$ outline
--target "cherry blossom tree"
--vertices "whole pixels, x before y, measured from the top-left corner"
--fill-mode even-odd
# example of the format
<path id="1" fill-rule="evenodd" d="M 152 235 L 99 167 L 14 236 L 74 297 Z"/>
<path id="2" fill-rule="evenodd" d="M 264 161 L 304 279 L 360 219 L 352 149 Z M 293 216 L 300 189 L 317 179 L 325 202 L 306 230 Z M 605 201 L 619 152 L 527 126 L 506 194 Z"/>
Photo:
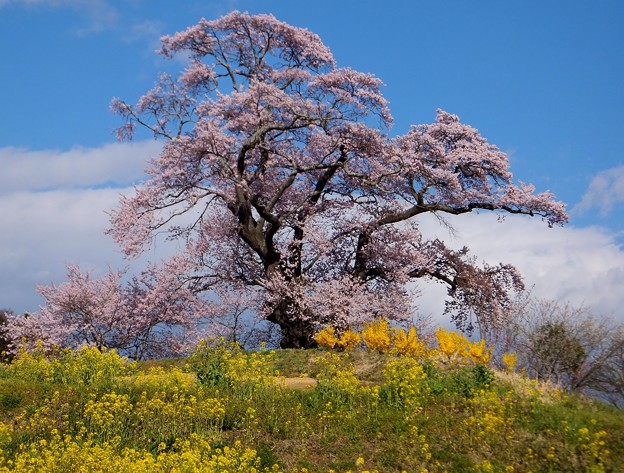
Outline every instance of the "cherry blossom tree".
<path id="1" fill-rule="evenodd" d="M 536 193 L 534 186 L 513 182 L 506 155 L 454 115 L 439 110 L 434 123 L 414 126 L 404 135 L 389 135 L 392 118 L 380 89 L 382 82 L 372 75 L 337 66 L 328 47 L 313 33 L 276 20 L 273 16 L 234 12 L 213 21 L 204 20 L 182 32 L 163 38 L 161 53 L 168 59 L 180 54 L 189 64 L 176 78 L 166 73 L 135 105 L 114 98 L 111 108 L 126 120 L 117 135 L 128 140 L 142 126 L 164 141 L 163 151 L 148 164 L 146 181 L 112 211 L 110 232 L 129 258 L 142 254 L 160 232 L 184 245 L 169 267 L 168 281 L 197 295 L 235 286 L 252 298 L 260 316 L 280 326 L 282 347 L 307 347 L 313 344 L 312 334 L 319 325 L 331 324 L 341 328 L 381 315 L 395 320 L 409 316 L 412 302 L 407 283 L 422 278 L 437 280 L 449 287 L 447 310 L 459 328 L 469 330 L 475 320 L 482 325 L 494 323 L 510 302 L 509 291 L 522 289 L 521 275 L 510 265 L 479 265 L 466 248 L 454 252 L 439 240 L 428 240 L 419 232 L 418 218 L 426 214 L 453 216 L 481 210 L 542 217 L 550 226 L 567 222 L 564 206 L 548 192 Z"/>
<path id="2" fill-rule="evenodd" d="M 171 284 L 167 285 L 167 274 L 150 268 L 139 277 L 134 277 L 127 284 L 122 283 L 123 272 L 109 270 L 107 274 L 96 278 L 89 272 L 83 272 L 77 265 L 67 265 L 67 280 L 59 285 L 39 286 L 38 290 L 46 302 L 40 312 L 23 316 L 10 315 L 6 329 L 15 350 L 25 345 L 30 349 L 37 343 L 42 343 L 45 350 L 55 347 L 75 347 L 85 345 L 117 350 L 133 359 L 138 359 L 177 355 L 184 349 L 185 334 L 194 334 L 203 305 L 202 301 L 189 291 Z"/>

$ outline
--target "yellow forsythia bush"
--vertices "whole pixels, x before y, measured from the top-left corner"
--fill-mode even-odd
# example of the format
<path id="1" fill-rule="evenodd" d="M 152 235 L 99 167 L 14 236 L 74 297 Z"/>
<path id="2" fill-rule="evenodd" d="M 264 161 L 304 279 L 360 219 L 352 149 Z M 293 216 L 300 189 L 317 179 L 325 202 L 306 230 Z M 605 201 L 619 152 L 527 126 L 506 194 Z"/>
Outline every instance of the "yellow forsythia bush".
<path id="1" fill-rule="evenodd" d="M 448 331 L 440 326 L 436 332 L 436 336 L 440 353 L 445 356 L 450 361 L 467 361 L 479 364 L 487 364 L 491 360 L 492 350 L 485 345 L 485 339 L 478 342 L 472 342 L 462 334 L 452 331 Z"/>
<path id="2" fill-rule="evenodd" d="M 517 353 L 506 353 L 502 355 L 502 360 L 508 372 L 513 372 L 518 361 L 518 357 Z"/>
<path id="3" fill-rule="evenodd" d="M 365 325 L 361 335 L 351 330 L 345 331 L 341 336 L 337 335 L 334 327 L 327 327 L 319 331 L 315 337 L 316 342 L 324 348 L 348 351 L 360 345 L 362 339 L 369 350 L 381 353 L 392 353 L 413 358 L 424 357 L 427 353 L 427 348 L 424 341 L 419 340 L 415 327 L 411 326 L 407 332 L 403 329 L 390 328 L 387 319 L 378 319 Z"/>
<path id="4" fill-rule="evenodd" d="M 321 346 L 325 348 L 331 349 L 335 348 L 338 342 L 338 338 L 336 336 L 334 327 L 329 326 L 323 329 L 318 332 L 315 337 L 316 342 Z"/>
<path id="5" fill-rule="evenodd" d="M 392 339 L 387 319 L 377 319 L 367 324 L 366 323 L 362 332 L 362 337 L 367 347 L 372 351 L 376 351 L 380 353 L 386 353 L 390 351 Z"/>
<path id="6" fill-rule="evenodd" d="M 470 342 L 467 346 L 466 357 L 473 362 L 477 364 L 486 364 L 490 362 L 492 354 L 492 350 L 486 347 L 485 340 L 481 340 L 478 342 Z"/>
<path id="7" fill-rule="evenodd" d="M 357 332 L 349 330 L 338 336 L 334 327 L 327 327 L 319 331 L 315 337 L 316 342 L 324 348 L 348 351 L 358 346 L 362 339 L 369 350 L 384 354 L 389 353 L 412 358 L 422 358 L 428 355 L 429 349 L 423 340 L 419 340 L 415 326 L 411 326 L 407 331 L 402 328 L 391 328 L 387 319 L 380 318 L 365 324 L 360 336 Z M 438 345 L 438 352 L 451 362 L 470 362 L 476 364 L 488 364 L 491 359 L 493 350 L 486 346 L 485 340 L 471 342 L 467 337 L 460 333 L 446 330 L 440 326 L 436 333 Z"/>
<path id="8" fill-rule="evenodd" d="M 412 326 L 407 332 L 403 329 L 390 328 L 387 319 L 378 319 L 366 325 L 362 333 L 362 337 L 367 346 L 370 350 L 382 353 L 392 352 L 399 355 L 414 358 L 424 357 L 427 353 L 427 348 L 425 342 L 419 339 L 417 335 L 416 328 Z"/>
<path id="9" fill-rule="evenodd" d="M 416 358 L 425 356 L 427 350 L 424 342 L 418 339 L 415 327 L 412 326 L 407 333 L 402 329 L 398 330 L 394 338 L 394 350 L 398 355 Z"/>
<path id="10" fill-rule="evenodd" d="M 359 334 L 350 330 L 346 330 L 339 339 L 337 343 L 340 348 L 345 351 L 348 351 L 353 349 L 360 345 L 361 341 L 361 338 Z"/>
<path id="11" fill-rule="evenodd" d="M 348 330 L 343 333 L 342 336 L 337 336 L 334 327 L 326 327 L 318 332 L 315 338 L 316 342 L 322 347 L 330 349 L 338 349 L 342 351 L 349 351 L 359 346 L 361 339 L 360 335 L 354 331 Z"/>

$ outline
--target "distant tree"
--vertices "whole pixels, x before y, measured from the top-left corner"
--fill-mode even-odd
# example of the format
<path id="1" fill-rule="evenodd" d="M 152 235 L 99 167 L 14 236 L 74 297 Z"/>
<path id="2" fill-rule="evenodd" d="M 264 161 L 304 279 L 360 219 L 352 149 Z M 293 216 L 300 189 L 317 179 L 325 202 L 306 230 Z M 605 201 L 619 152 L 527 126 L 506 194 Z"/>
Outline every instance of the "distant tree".
<path id="1" fill-rule="evenodd" d="M 623 367 L 624 353 L 624 326 L 606 317 L 595 317 L 584 308 L 545 299 L 528 299 L 523 301 L 511 312 L 499 329 L 491 333 L 490 343 L 497 346 L 497 353 L 514 352 L 518 354 L 518 368 L 524 370 L 532 378 L 553 381 L 567 390 L 585 392 L 608 400 L 617 405 L 624 405 Z"/>
<path id="2" fill-rule="evenodd" d="M 11 340 L 9 335 L 7 331 L 7 324 L 10 318 L 10 317 L 14 316 L 14 312 L 10 309 L 0 309 L 0 360 L 9 352 Z"/>
<path id="3" fill-rule="evenodd" d="M 162 54 L 169 59 L 178 53 L 190 61 L 177 80 L 167 74 L 134 106 L 115 98 L 111 108 L 127 120 L 119 130 L 120 138 L 130 138 L 139 124 L 166 141 L 162 153 L 152 160 L 147 171 L 150 178 L 112 212 L 110 232 L 129 257 L 141 254 L 156 235 L 164 232 L 184 245 L 173 266 L 179 284 L 194 293 L 209 293 L 224 285 L 259 293 L 260 315 L 281 328 L 282 347 L 310 347 L 316 326 L 327 324 L 347 326 L 381 314 L 394 320 L 410 316 L 411 301 L 405 283 L 428 277 L 446 284 L 450 298 L 446 308 L 459 328 L 470 330 L 474 320 L 485 326 L 495 321 L 510 303 L 509 291 L 522 288 L 520 275 L 511 265 L 478 265 L 467 249 L 451 250 L 440 240 L 426 240 L 419 231 L 416 219 L 423 214 L 458 215 L 480 210 L 542 216 L 551 226 L 568 220 L 563 206 L 549 193 L 536 194 L 533 185 L 513 184 L 506 155 L 454 115 L 439 110 L 434 124 L 413 126 L 407 134 L 392 137 L 388 133 L 392 118 L 380 89 L 381 81 L 371 75 L 336 66 L 330 51 L 315 34 L 279 21 L 272 16 L 234 12 L 214 21 L 204 21 L 163 40 Z"/>
<path id="4" fill-rule="evenodd" d="M 614 405 L 620 408 L 624 408 L 624 327 L 620 325 L 615 332 L 611 332 L 610 352 L 612 355 L 608 357 L 604 367 L 597 375 L 597 390 L 600 394 Z"/>
<path id="5" fill-rule="evenodd" d="M 564 321 L 555 321 L 553 322 L 546 322 L 536 327 L 529 341 L 529 348 L 525 354 L 527 367 L 530 375 L 538 379 L 550 380 L 559 384 L 565 384 L 572 388 L 576 383 L 575 376 L 586 358 L 587 354 L 581 342 Z"/>

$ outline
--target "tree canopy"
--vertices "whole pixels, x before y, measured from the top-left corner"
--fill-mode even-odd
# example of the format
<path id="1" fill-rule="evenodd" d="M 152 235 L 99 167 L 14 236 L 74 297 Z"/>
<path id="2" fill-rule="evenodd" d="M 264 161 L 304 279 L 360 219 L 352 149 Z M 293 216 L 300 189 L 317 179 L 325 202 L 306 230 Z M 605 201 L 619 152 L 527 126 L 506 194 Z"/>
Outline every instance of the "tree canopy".
<path id="1" fill-rule="evenodd" d="M 523 288 L 520 275 L 511 265 L 478 265 L 467 249 L 452 250 L 439 240 L 428 240 L 419 232 L 418 218 L 424 214 L 453 216 L 481 210 L 543 217 L 549 226 L 567 222 L 564 205 L 547 192 L 536 194 L 534 186 L 513 182 L 506 155 L 454 115 L 439 109 L 433 124 L 415 125 L 403 135 L 390 135 L 391 113 L 380 89 L 381 79 L 352 69 L 337 66 L 328 47 L 312 32 L 280 22 L 272 16 L 234 12 L 213 21 L 204 20 L 182 32 L 163 38 L 161 52 L 167 59 L 179 55 L 188 59 L 188 66 L 176 77 L 162 73 L 156 86 L 133 105 L 115 98 L 111 108 L 125 119 L 118 136 L 128 140 L 140 125 L 165 141 L 162 152 L 149 163 L 147 179 L 111 213 L 111 234 L 130 258 L 142 254 L 159 232 L 183 243 L 180 252 L 162 265 L 163 281 L 196 294 L 236 293 L 247 298 L 255 313 L 281 327 L 282 347 L 308 347 L 315 329 L 325 324 L 341 328 L 381 315 L 396 320 L 408 316 L 412 302 L 406 283 L 423 277 L 440 281 L 448 287 L 447 310 L 459 329 L 471 329 L 473 322 L 493 324 L 510 303 L 509 291 Z"/>

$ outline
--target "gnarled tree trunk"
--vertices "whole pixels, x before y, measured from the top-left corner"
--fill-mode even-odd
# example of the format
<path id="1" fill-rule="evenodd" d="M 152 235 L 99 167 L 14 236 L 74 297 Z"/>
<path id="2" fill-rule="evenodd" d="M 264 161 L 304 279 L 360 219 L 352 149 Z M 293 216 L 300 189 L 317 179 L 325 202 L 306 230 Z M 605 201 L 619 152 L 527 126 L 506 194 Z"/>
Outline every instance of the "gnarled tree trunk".
<path id="1" fill-rule="evenodd" d="M 305 349 L 318 347 L 314 339 L 315 331 L 314 325 L 309 321 L 293 316 L 291 310 L 287 310 L 293 306 L 287 301 L 282 301 L 272 312 L 267 318 L 268 321 L 278 324 L 280 328 L 281 332 L 280 348 L 286 348 Z"/>

